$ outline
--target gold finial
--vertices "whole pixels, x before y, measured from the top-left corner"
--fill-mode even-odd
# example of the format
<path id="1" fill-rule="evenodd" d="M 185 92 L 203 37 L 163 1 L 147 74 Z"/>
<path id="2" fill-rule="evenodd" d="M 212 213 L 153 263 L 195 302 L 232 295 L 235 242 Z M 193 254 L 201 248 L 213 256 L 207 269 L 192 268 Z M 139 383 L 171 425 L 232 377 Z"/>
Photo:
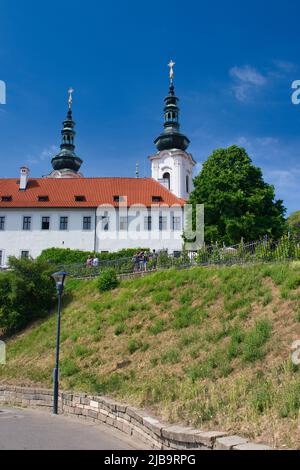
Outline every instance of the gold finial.
<path id="1" fill-rule="evenodd" d="M 71 87 L 68 91 L 69 97 L 68 102 L 70 111 L 72 109 L 73 97 L 74 89 Z"/>
<path id="2" fill-rule="evenodd" d="M 170 80 L 172 84 L 173 82 L 174 75 L 174 71 L 173 69 L 176 64 L 172 59 L 168 65 L 170 68 Z"/>

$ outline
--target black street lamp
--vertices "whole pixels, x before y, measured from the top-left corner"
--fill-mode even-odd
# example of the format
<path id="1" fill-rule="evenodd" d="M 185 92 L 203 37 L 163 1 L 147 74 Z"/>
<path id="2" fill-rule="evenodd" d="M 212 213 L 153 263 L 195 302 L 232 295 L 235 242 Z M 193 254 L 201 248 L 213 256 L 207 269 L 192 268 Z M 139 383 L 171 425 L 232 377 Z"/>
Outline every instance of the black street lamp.
<path id="1" fill-rule="evenodd" d="M 64 286 L 67 273 L 63 272 L 53 273 L 52 277 L 55 281 L 57 290 L 58 298 L 58 316 L 57 327 L 56 350 L 56 363 L 54 371 L 54 395 L 53 410 L 53 414 L 58 415 L 58 405 L 59 383 L 59 364 L 60 342 L 60 335 L 61 313 L 61 303 Z"/>

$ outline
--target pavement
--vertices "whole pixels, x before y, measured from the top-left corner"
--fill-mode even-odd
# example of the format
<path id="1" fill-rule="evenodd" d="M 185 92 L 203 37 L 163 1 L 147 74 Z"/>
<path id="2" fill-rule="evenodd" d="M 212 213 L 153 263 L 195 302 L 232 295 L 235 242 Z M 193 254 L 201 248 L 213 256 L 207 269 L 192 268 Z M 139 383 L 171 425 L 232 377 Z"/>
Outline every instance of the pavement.
<path id="1" fill-rule="evenodd" d="M 143 444 L 139 444 L 128 436 L 119 431 L 102 424 L 87 423 L 76 418 L 61 416 L 55 416 L 49 413 L 37 410 L 6 408 L 0 408 L 0 450 L 135 450 L 142 449 Z"/>

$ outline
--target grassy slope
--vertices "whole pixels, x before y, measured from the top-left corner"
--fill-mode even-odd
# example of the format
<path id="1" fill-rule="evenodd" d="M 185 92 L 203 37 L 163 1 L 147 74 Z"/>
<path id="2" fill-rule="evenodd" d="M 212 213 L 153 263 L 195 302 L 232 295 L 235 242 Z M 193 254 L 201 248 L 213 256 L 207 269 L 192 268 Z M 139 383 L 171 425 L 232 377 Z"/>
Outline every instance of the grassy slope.
<path id="1" fill-rule="evenodd" d="M 207 429 L 227 430 L 278 446 L 299 448 L 300 436 L 300 372 L 291 362 L 291 344 L 300 337 L 300 264 L 222 268 L 197 268 L 187 271 L 157 273 L 145 278 L 124 282 L 117 291 L 99 295 L 94 281 L 70 281 L 62 323 L 61 384 L 64 389 L 73 389 L 108 394 L 151 409 L 158 415 L 171 421 L 180 421 Z M 0 380 L 8 383 L 51 385 L 55 343 L 55 315 L 29 329 L 8 343 L 8 365 L 0 368 Z"/>

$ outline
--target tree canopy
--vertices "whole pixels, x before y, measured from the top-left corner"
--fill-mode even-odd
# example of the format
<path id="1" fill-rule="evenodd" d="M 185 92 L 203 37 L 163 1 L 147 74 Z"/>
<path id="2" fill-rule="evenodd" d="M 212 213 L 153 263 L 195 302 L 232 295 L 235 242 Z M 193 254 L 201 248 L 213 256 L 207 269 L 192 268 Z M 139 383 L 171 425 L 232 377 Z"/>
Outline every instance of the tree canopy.
<path id="1" fill-rule="evenodd" d="M 205 204 L 205 243 L 217 242 L 232 244 L 239 243 L 242 237 L 246 241 L 255 241 L 267 235 L 272 238 L 277 239 L 281 237 L 285 230 L 286 224 L 284 216 L 286 211 L 281 200 L 275 200 L 275 188 L 264 181 L 261 169 L 253 165 L 252 161 L 245 149 L 237 146 L 232 146 L 226 149 L 216 149 L 203 165 L 202 171 L 194 180 L 195 189 L 190 197 L 190 203 L 194 205 L 199 204 Z"/>

